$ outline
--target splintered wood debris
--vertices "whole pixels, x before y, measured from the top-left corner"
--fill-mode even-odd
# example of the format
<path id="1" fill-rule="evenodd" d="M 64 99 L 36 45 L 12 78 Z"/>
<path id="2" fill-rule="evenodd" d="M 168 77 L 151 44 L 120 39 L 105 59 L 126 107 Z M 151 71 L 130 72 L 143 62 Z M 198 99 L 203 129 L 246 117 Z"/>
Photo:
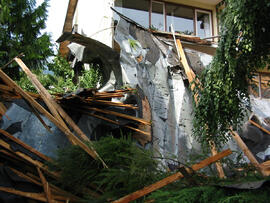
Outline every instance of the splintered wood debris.
<path id="1" fill-rule="evenodd" d="M 0 84 L 0 117 L 5 116 L 7 109 L 1 101 L 12 101 L 16 99 L 24 99 L 30 108 L 45 128 L 50 132 L 50 127 L 44 122 L 40 114 L 44 115 L 64 133 L 72 144 L 77 145 L 87 153 L 94 159 L 99 160 L 106 169 L 106 164 L 98 154 L 92 145 L 89 147 L 85 144 L 85 140 L 91 143 L 90 140 L 81 130 L 65 111 L 76 112 L 94 117 L 121 127 L 127 128 L 141 135 L 138 140 L 143 143 L 151 141 L 151 124 L 150 120 L 129 115 L 118 109 L 138 110 L 138 107 L 133 105 L 119 102 L 112 102 L 111 99 L 115 97 L 123 97 L 127 94 L 132 94 L 137 90 L 131 89 L 118 90 L 107 92 L 98 92 L 93 89 L 87 89 L 77 93 L 73 93 L 64 96 L 59 94 L 51 95 L 42 85 L 37 78 L 26 66 L 20 58 L 13 58 L 27 75 L 37 90 L 39 94 L 27 92 L 20 87 L 8 76 L 0 69 L 0 77 L 3 83 Z M 51 161 L 51 159 L 21 141 L 4 130 L 0 129 L 0 167 L 8 170 L 25 181 L 33 184 L 39 188 L 41 192 L 26 192 L 14 187 L 0 187 L 0 191 L 34 200 L 51 203 L 76 202 L 80 201 L 80 198 L 52 184 L 54 181 L 59 179 L 61 172 L 51 172 L 45 162 Z M 184 173 L 178 172 L 142 189 L 134 192 L 119 199 L 114 201 L 115 203 L 128 202 L 135 200 L 167 185 L 179 179 L 184 177 Z M 259 164 L 237 133 L 233 131 L 230 131 L 240 147 L 250 160 L 252 164 L 256 166 L 263 175 L 269 175 L 269 171 L 270 165 L 269 161 Z M 217 162 L 224 157 L 233 153 L 229 149 L 219 153 L 215 152 L 212 156 L 189 168 L 185 168 L 187 173 L 191 173 L 207 166 L 212 163 Z M 89 188 L 84 188 L 82 194 L 86 194 L 97 198 L 102 195 L 102 191 L 97 193 Z M 195 79 L 192 71 L 187 65 L 184 70 L 191 73 L 189 80 L 193 81 Z M 250 119 L 252 124 L 258 127 L 266 132 L 266 130 Z M 49 111 L 40 104 L 40 102 L 45 103 Z M 180 60 L 185 59 L 183 52 Z M 151 118 L 148 114 L 145 118 L 149 119 Z M 123 124 L 121 120 L 129 121 Z M 176 43 L 181 45 L 180 40 Z M 103 107 L 110 107 L 109 110 Z M 148 108 L 147 104 L 142 104 Z M 217 167 L 221 164 L 217 163 Z M 143 126 L 148 128 L 141 128 Z M 144 141 L 141 141 L 142 137 Z"/>
<path id="2" fill-rule="evenodd" d="M 47 130 L 51 132 L 50 128 L 43 120 L 40 114 L 44 115 L 64 133 L 73 145 L 77 145 L 87 153 L 94 159 L 98 160 L 103 164 L 104 168 L 108 168 L 106 164 L 98 154 L 93 147 L 90 140 L 81 130 L 65 111 L 64 109 L 72 112 L 74 111 L 89 115 L 102 120 L 131 130 L 142 135 L 145 143 L 151 141 L 151 132 L 140 130 L 139 126 L 150 126 L 151 122 L 147 120 L 126 114 L 125 112 L 113 111 L 117 108 L 124 109 L 138 110 L 138 107 L 130 104 L 126 104 L 119 102 L 112 102 L 111 99 L 115 97 L 123 97 L 127 94 L 134 94 L 134 89 L 126 89 L 107 92 L 98 92 L 93 89 L 88 89 L 84 90 L 78 94 L 72 94 L 64 96 L 59 94 L 51 95 L 43 86 L 36 77 L 23 62 L 20 58 L 16 57 L 12 61 L 16 61 L 28 77 L 36 89 L 38 94 L 27 92 L 15 83 L 10 77 L 0 70 L 0 77 L 2 82 L 0 85 L 0 117 L 5 116 L 7 109 L 1 101 L 12 101 L 16 99 L 23 99 L 29 106 L 33 113 Z M 0 187 L 0 191 L 16 195 L 43 202 L 75 202 L 81 199 L 51 184 L 55 180 L 59 179 L 59 174 L 55 172 L 50 172 L 45 163 L 51 160 L 33 148 L 27 145 L 4 130 L 0 129 L 0 167 L 5 167 L 21 178 L 42 188 L 44 192 L 42 193 L 27 192 L 7 187 Z M 83 192 L 95 197 L 101 196 L 100 195 L 86 187 Z M 111 119 L 110 116 L 113 116 L 122 120 L 127 120 L 124 125 L 117 119 Z M 40 104 L 40 102 L 45 103 L 49 111 Z M 103 109 L 105 107 L 113 107 L 109 110 Z M 90 143 L 90 147 L 84 143 L 86 142 Z M 16 145 L 16 149 L 14 149 L 13 145 Z"/>

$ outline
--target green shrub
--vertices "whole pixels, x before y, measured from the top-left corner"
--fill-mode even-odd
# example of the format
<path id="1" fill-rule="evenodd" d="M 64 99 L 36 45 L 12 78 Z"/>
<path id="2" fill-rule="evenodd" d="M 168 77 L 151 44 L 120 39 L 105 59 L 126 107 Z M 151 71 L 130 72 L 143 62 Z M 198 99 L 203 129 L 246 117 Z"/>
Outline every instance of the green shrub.
<path id="1" fill-rule="evenodd" d="M 32 71 L 38 78 L 42 85 L 51 93 L 59 93 L 72 92 L 80 87 L 85 88 L 96 88 L 98 84 L 102 82 L 102 78 L 99 70 L 92 65 L 89 71 L 85 70 L 80 78 L 80 84 L 74 84 L 72 80 L 74 76 L 74 70 L 70 66 L 66 59 L 60 56 L 56 56 L 52 63 L 48 64 L 48 70 L 53 72 L 52 74 L 48 73 L 44 73 L 44 71 L 39 69 L 33 70 Z M 20 74 L 20 79 L 16 81 L 18 85 L 27 91 L 33 92 L 37 92 L 25 73 L 21 71 Z"/>
<path id="2" fill-rule="evenodd" d="M 60 182 L 65 188 L 69 188 L 73 193 L 80 193 L 84 187 L 86 187 L 91 183 L 97 185 L 98 188 L 102 189 L 104 192 L 100 200 L 111 199 L 116 199 L 122 196 L 135 191 L 159 180 L 164 173 L 162 171 L 159 167 L 160 163 L 152 158 L 152 151 L 139 148 L 130 138 L 123 138 L 117 139 L 110 136 L 108 137 L 102 138 L 98 141 L 94 142 L 94 147 L 98 153 L 109 167 L 108 169 L 105 169 L 100 162 L 94 160 L 87 154 L 77 146 L 72 146 L 59 151 L 58 157 L 53 164 L 54 168 L 61 171 L 61 175 Z"/>

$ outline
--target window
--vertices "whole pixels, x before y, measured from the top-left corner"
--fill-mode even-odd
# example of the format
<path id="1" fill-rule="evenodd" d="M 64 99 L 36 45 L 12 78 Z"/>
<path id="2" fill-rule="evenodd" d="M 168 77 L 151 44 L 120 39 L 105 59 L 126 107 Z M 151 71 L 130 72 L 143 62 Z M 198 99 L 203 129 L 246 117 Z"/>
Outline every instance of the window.
<path id="1" fill-rule="evenodd" d="M 151 20 L 151 29 L 156 30 L 165 31 L 165 4 L 161 2 L 157 2 L 153 1 L 152 3 Z"/>
<path id="2" fill-rule="evenodd" d="M 133 0 L 115 0 L 115 9 L 124 15 L 138 23 L 143 26 L 147 28 L 149 27 L 149 1 L 147 0 L 142 0 L 134 2 Z M 114 18 L 115 20 L 119 20 L 119 16 L 115 14 Z"/>
<path id="3" fill-rule="evenodd" d="M 212 21 L 211 12 L 206 10 L 202 10 L 187 6 L 176 4 L 158 1 L 159 0 L 136 0 L 138 1 L 130 0 L 115 0 L 115 9 L 124 15 L 128 17 L 146 28 L 151 28 L 152 30 L 167 31 L 171 32 L 171 25 L 173 25 L 175 31 L 179 33 L 190 35 L 195 35 L 201 38 L 206 38 L 212 36 Z M 119 18 L 116 14 L 114 19 L 118 20 Z"/>
<path id="4" fill-rule="evenodd" d="M 211 14 L 210 12 L 196 9 L 195 11 L 196 25 L 196 35 L 200 37 L 200 38 L 204 38 L 212 36 L 212 27 L 211 18 Z"/>
<path id="5" fill-rule="evenodd" d="M 167 16 L 167 24 L 169 29 L 166 29 L 171 32 L 171 25 L 173 25 L 174 30 L 177 32 L 190 35 L 194 35 L 195 34 L 194 29 L 194 10 L 191 8 L 175 5 L 171 4 L 167 4 L 166 6 Z"/>

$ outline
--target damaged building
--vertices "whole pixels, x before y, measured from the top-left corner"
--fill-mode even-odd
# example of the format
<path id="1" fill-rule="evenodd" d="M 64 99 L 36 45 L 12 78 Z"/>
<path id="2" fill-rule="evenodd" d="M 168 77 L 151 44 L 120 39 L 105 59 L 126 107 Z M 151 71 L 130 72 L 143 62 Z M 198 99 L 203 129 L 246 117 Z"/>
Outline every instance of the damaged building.
<path id="1" fill-rule="evenodd" d="M 151 120 L 151 138 L 146 138 L 145 142 L 153 146 L 164 155 L 174 155 L 183 161 L 191 152 L 200 152 L 200 146 L 192 136 L 192 96 L 189 86 L 188 78 L 184 70 L 183 64 L 179 62 L 176 43 L 174 38 L 180 39 L 189 65 L 197 76 L 209 65 L 217 47 L 218 35 L 218 12 L 225 7 L 222 1 L 158 1 L 141 0 L 135 4 L 130 0 L 101 1 L 93 7 L 90 2 L 78 1 L 70 1 L 63 32 L 74 32 L 73 37 L 66 33 L 59 39 L 61 43 L 60 52 L 64 55 L 69 52 L 75 57 L 75 61 L 86 63 L 97 62 L 96 58 L 100 58 L 106 82 L 100 91 L 117 89 L 122 86 L 127 86 L 133 88 L 139 88 L 141 95 L 143 107 L 140 114 L 143 118 Z M 251 83 L 250 89 L 252 93 L 251 98 L 252 110 L 259 119 L 261 124 L 266 125 L 265 120 L 269 116 L 264 109 L 268 107 L 266 82 L 269 74 L 266 69 L 258 74 Z M 111 48 L 110 59 L 102 53 L 86 38 L 91 38 L 93 42 L 99 42 Z M 230 147 L 236 150 L 240 150 L 233 140 Z M 268 150 L 268 140 L 265 146 L 256 152 Z M 98 15 L 93 11 L 97 8 L 102 11 Z M 72 43 L 66 46 L 68 40 Z M 93 23 L 90 19 L 96 19 Z M 252 129 L 255 126 L 247 126 Z M 76 39 L 75 35 L 82 40 Z M 115 63 L 110 62 L 115 60 Z"/>
<path id="2" fill-rule="evenodd" d="M 156 0 L 139 0 L 135 3 L 131 0 L 107 0 L 97 1 L 69 0 L 68 8 L 62 34 L 57 41 L 60 45 L 59 53 L 68 59 L 75 73 L 80 74 L 80 70 L 89 69 L 91 63 L 98 67 L 102 75 L 103 81 L 98 89 L 85 89 L 64 95 L 56 95 L 52 101 L 46 92 L 33 77 L 33 82 L 38 89 L 39 94 L 24 93 L 1 72 L 0 77 L 6 84 L 0 84 L 0 91 L 12 99 L 8 106 L 0 106 L 2 116 L 0 133 L 5 153 L 9 150 L 14 151 L 21 159 L 26 160 L 43 171 L 48 171 L 41 165 L 47 160 L 56 156 L 56 151 L 74 142 L 94 158 L 102 161 L 94 149 L 86 150 L 82 141 L 95 140 L 98 136 L 113 132 L 118 135 L 122 131 L 130 132 L 137 141 L 139 146 L 147 149 L 152 148 L 164 157 L 176 157 L 179 161 L 184 162 L 193 154 L 199 154 L 201 150 L 200 144 L 192 137 L 193 99 L 191 81 L 205 69 L 211 62 L 216 50 L 219 37 L 218 13 L 224 6 L 222 0 L 170 0 L 166 1 Z M 233 151 L 243 151 L 245 155 L 243 161 L 260 166 L 263 175 L 269 175 L 270 145 L 270 123 L 269 119 L 270 111 L 268 81 L 269 73 L 266 69 L 257 73 L 250 84 L 251 100 L 250 118 L 246 119 L 243 129 L 238 132 L 234 132 L 233 138 L 224 148 L 229 148 Z M 63 191 L 55 186 L 50 186 L 54 195 L 59 194 L 57 201 L 76 201 L 77 197 Z M 231 153 L 227 151 L 221 155 L 213 148 L 212 154 L 215 158 L 211 163 Z M 48 194 L 44 188 L 45 194 L 35 198 L 39 201 L 49 202 Z M 225 177 L 221 164 L 217 163 L 216 167 L 220 177 Z M 12 170 L 11 179 L 23 176 L 16 169 Z M 32 109 L 40 109 L 47 104 L 46 108 L 38 113 Z M 48 115 L 46 110 L 53 112 L 56 108 L 56 114 Z M 199 170 L 201 166 L 194 166 L 193 171 Z M 24 67 L 17 58 L 15 60 L 20 66 Z M 73 137 L 72 133 L 76 134 L 82 140 Z M 31 188 L 30 192 L 35 193 L 37 188 Z M 32 176 L 31 182 L 36 181 L 37 177 Z M 36 99 L 41 101 L 42 105 L 35 103 Z M 0 165 L 4 171 L 0 176 L 4 174 L 7 169 Z M 129 202 L 129 200 L 123 200 L 118 202 Z M 42 186 L 47 183 L 43 179 Z M 71 128 L 65 127 L 66 122 Z M 180 178 L 172 177 L 173 181 Z M 42 173 L 38 172 L 41 180 Z M 168 161 L 166 165 L 172 164 Z"/>

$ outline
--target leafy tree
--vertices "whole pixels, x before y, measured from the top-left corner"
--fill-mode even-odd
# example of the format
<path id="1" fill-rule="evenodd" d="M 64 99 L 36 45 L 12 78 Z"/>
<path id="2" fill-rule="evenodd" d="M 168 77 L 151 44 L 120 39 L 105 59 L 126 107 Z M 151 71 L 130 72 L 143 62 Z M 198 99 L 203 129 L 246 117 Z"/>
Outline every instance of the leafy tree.
<path id="1" fill-rule="evenodd" d="M 209 141 L 214 141 L 217 146 L 222 146 L 230 137 L 228 133 L 230 126 L 236 129 L 243 119 L 245 115 L 246 108 L 249 103 L 248 85 L 253 73 L 258 69 L 266 67 L 270 62 L 270 28 L 269 24 L 270 20 L 270 4 L 269 0 L 225 0 L 225 8 L 222 13 L 221 18 L 221 36 L 216 54 L 212 62 L 199 78 L 201 82 L 200 87 L 197 86 L 194 93 L 200 94 L 200 98 L 197 105 L 195 105 L 194 128 L 194 134 L 199 142 L 208 147 Z"/>
<path id="2" fill-rule="evenodd" d="M 47 61 L 48 56 L 54 55 L 51 47 L 52 45 L 50 41 L 50 37 L 47 33 L 41 34 L 41 30 L 45 28 L 45 22 L 47 18 L 47 14 L 48 0 L 45 0 L 41 5 L 37 7 L 35 0 L 0 0 L 0 5 L 0 65 L 3 65 L 16 56 L 21 53 L 25 53 L 24 62 L 31 68 L 42 68 Z M 6 70 L 4 70 L 14 77 L 19 77 L 18 70 L 19 70 L 15 63 Z"/>

